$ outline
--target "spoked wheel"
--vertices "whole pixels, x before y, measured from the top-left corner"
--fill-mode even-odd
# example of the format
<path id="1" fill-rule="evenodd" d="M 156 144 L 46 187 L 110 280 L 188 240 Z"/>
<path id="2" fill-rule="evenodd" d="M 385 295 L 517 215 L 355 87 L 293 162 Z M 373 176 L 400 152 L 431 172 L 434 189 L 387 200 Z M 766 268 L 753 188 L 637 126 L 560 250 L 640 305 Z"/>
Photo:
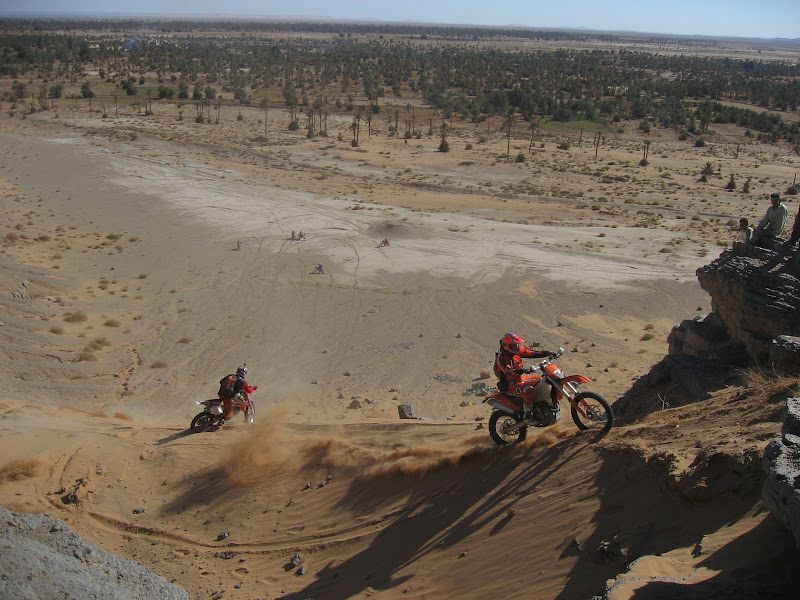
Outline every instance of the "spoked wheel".
<path id="1" fill-rule="evenodd" d="M 253 424 L 255 417 L 255 411 L 254 407 L 251 402 L 247 408 L 244 413 L 245 422 L 249 424 Z"/>
<path id="2" fill-rule="evenodd" d="M 497 410 L 492 413 L 489 422 L 489 431 L 492 438 L 496 444 L 501 445 L 517 443 L 524 441 L 527 434 L 527 427 L 523 426 L 515 431 L 509 429 L 522 422 L 518 418 L 513 415 Z"/>
<path id="3" fill-rule="evenodd" d="M 598 394 L 593 392 L 582 392 L 576 395 L 574 403 L 571 409 L 571 413 L 573 420 L 579 429 L 600 432 L 606 432 L 610 430 L 613 424 L 613 414 L 611 409 L 606 400 Z"/>
<path id="4" fill-rule="evenodd" d="M 201 433 L 207 431 L 212 425 L 214 421 L 214 416 L 206 412 L 201 412 L 193 418 L 190 426 L 192 433 Z"/>

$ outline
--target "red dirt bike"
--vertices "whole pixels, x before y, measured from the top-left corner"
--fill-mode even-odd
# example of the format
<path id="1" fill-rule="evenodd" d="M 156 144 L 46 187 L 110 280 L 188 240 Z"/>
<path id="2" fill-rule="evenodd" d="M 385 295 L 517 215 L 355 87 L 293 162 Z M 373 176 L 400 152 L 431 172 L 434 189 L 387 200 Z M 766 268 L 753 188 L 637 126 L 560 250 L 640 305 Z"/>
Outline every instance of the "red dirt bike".
<path id="1" fill-rule="evenodd" d="M 204 410 L 196 415 L 191 422 L 190 428 L 193 433 L 201 433 L 206 431 L 219 429 L 225 422 L 223 415 L 224 411 L 222 401 L 218 398 L 202 401 L 196 401 L 195 404 L 204 405 Z M 243 411 L 246 424 L 253 424 L 256 411 L 252 400 L 247 393 L 241 391 L 232 398 L 232 416 Z"/>
<path id="2" fill-rule="evenodd" d="M 538 366 L 527 369 L 519 384 L 507 392 L 499 391 L 488 395 L 483 402 L 490 404 L 493 409 L 489 422 L 490 435 L 497 445 L 520 442 L 526 439 L 528 426 L 546 427 L 555 423 L 560 417 L 559 400 L 566 398 L 571 406 L 571 417 L 580 430 L 592 430 L 604 433 L 610 430 L 613 424 L 613 413 L 607 401 L 598 394 L 590 391 L 578 392 L 578 385 L 593 381 L 582 375 L 566 375 L 552 360 L 564 354 L 564 349 L 560 347 L 557 354 L 541 361 Z M 530 404 L 530 410 L 526 412 L 523 403 Z"/>

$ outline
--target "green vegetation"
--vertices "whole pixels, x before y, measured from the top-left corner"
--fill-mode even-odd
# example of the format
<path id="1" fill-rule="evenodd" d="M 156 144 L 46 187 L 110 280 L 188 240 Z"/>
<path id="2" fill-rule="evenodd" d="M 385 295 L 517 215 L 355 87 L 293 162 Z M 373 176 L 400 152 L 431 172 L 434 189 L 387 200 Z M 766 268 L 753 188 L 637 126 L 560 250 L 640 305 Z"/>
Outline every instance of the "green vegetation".
<path id="1" fill-rule="evenodd" d="M 555 50 L 510 50 L 484 42 L 501 37 L 606 43 L 629 40 L 624 34 L 613 34 L 415 25 L 315 23 L 155 21 L 147 20 L 0 20 L 0 75 L 15 79 L 6 100 L 27 98 L 26 82 L 36 76 L 48 85 L 73 84 L 95 71 L 99 83 L 115 85 L 119 96 L 140 96 L 141 85 L 152 85 L 152 98 L 214 102 L 222 92 L 229 103 L 244 105 L 281 95 L 286 106 L 309 117 L 308 132 L 314 136 L 330 110 L 379 113 L 393 97 L 401 104 L 420 100 L 447 120 L 457 118 L 475 123 L 513 113 L 517 124 L 542 118 L 542 127 L 553 132 L 599 133 L 620 120 L 636 120 L 645 133 L 652 127 L 672 128 L 681 133 L 704 134 L 712 123 L 735 123 L 757 133 L 760 141 L 800 143 L 800 123 L 786 123 L 775 111 L 794 111 L 800 107 L 800 63 L 787 61 L 745 59 L 643 51 L 559 48 Z M 395 115 L 394 132 L 409 139 L 422 136 L 412 110 L 405 109 L 403 134 Z M 263 31 L 278 31 L 329 35 L 291 38 L 263 37 Z M 434 37 L 471 43 L 421 44 L 414 41 Z M 682 45 L 714 45 L 712 40 L 680 39 Z M 87 99 L 95 92 L 85 80 L 80 95 Z M 680 77 L 665 77 L 664 73 L 679 73 Z M 192 35 L 171 36 L 178 31 Z"/>

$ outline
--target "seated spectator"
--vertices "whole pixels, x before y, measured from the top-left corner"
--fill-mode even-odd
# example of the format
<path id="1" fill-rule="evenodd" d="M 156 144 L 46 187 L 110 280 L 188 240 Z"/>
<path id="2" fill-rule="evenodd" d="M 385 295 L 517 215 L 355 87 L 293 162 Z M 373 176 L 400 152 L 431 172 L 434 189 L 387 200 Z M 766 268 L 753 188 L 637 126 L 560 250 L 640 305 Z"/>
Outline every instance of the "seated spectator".
<path id="1" fill-rule="evenodd" d="M 771 205 L 767 210 L 765 215 L 756 227 L 752 237 L 752 242 L 756 245 L 773 249 L 785 227 L 788 215 L 788 210 L 785 204 L 782 204 L 779 193 L 774 193 L 770 195 Z"/>
<path id="2" fill-rule="evenodd" d="M 749 242 L 752 237 L 753 233 L 753 227 L 749 226 L 749 222 L 747 218 L 740 218 L 739 222 L 739 226 L 737 230 L 735 230 L 739 232 L 741 237 L 741 241 L 745 243 Z"/>

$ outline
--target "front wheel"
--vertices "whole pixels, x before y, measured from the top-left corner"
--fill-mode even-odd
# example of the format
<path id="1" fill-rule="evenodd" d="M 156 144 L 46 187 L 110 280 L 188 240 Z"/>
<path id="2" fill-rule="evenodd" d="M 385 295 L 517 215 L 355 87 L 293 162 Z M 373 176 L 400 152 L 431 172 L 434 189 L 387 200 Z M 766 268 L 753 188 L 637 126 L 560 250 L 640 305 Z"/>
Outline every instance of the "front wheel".
<path id="1" fill-rule="evenodd" d="M 613 414 L 611 409 L 606 400 L 598 394 L 593 392 L 581 392 L 575 396 L 571 409 L 571 415 L 573 420 L 579 429 L 584 430 L 589 430 L 601 432 L 608 432 L 611 428 L 613 424 Z M 580 407 L 580 411 L 576 407 Z"/>
<path id="2" fill-rule="evenodd" d="M 498 445 L 503 445 L 511 443 L 518 443 L 525 440 L 527 433 L 527 427 L 523 425 L 514 431 L 511 428 L 517 424 L 521 423 L 520 419 L 513 415 L 497 410 L 492 413 L 489 422 L 489 432 L 494 442 Z"/>
<path id="3" fill-rule="evenodd" d="M 255 417 L 255 409 L 252 400 L 250 400 L 247 408 L 244 413 L 245 422 L 249 424 L 253 424 Z"/>
<path id="4" fill-rule="evenodd" d="M 214 420 L 214 416 L 204 411 L 195 416 L 192 421 L 190 426 L 192 433 L 202 433 L 208 430 L 212 425 Z"/>

